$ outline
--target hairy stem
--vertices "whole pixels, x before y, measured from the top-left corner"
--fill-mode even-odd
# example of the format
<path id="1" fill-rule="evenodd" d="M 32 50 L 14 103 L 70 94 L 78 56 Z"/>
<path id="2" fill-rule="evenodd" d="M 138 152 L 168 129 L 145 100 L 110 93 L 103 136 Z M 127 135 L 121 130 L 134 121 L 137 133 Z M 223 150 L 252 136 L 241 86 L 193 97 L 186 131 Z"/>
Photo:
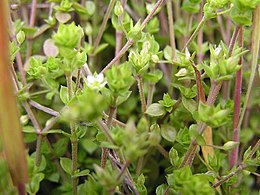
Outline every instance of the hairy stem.
<path id="1" fill-rule="evenodd" d="M 138 86 L 140 99 L 141 101 L 142 112 L 145 113 L 146 109 L 146 102 L 144 94 L 143 89 L 142 77 L 139 75 L 137 75 L 136 78 Z"/>
<path id="2" fill-rule="evenodd" d="M 234 106 L 233 125 L 233 141 L 238 142 L 239 142 L 240 130 L 238 127 L 240 111 L 241 98 L 242 82 L 242 66 L 243 60 L 242 56 L 241 55 L 239 62 L 239 64 L 241 67 L 237 72 L 236 75 L 235 85 L 234 98 Z M 238 156 L 239 146 L 236 146 L 231 152 L 230 156 L 229 157 L 229 166 L 231 170 L 232 168 L 232 167 L 236 166 L 238 161 Z M 241 49 L 243 46 L 243 27 L 241 27 L 238 40 L 238 45 Z"/>
<path id="3" fill-rule="evenodd" d="M 76 132 L 76 126 L 74 122 L 71 122 L 70 125 L 71 134 L 71 138 L 72 156 L 72 174 L 76 174 L 75 173 L 77 170 L 77 162 L 78 144 L 78 140 Z M 68 97 L 70 101 L 73 97 L 72 79 L 72 75 L 71 73 L 67 75 L 66 76 L 68 91 Z M 72 189 L 73 195 L 77 195 L 77 188 L 78 178 L 76 177 L 72 177 Z"/>

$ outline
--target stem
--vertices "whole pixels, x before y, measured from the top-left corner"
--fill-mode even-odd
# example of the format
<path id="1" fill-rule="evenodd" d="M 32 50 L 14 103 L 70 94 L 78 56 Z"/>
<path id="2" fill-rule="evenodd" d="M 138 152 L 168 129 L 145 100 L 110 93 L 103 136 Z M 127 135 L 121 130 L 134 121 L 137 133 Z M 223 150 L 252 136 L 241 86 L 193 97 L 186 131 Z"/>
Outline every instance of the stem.
<path id="1" fill-rule="evenodd" d="M 237 174 L 245 168 L 246 168 L 246 165 L 242 163 L 242 164 L 238 166 L 238 167 L 235 171 L 230 173 L 230 174 L 226 176 L 221 180 L 213 185 L 213 186 L 211 187 L 216 188 L 221 185 L 232 177 Z"/>
<path id="2" fill-rule="evenodd" d="M 167 0 L 167 7 L 168 17 L 169 33 L 170 39 L 170 43 L 172 50 L 172 54 L 173 60 L 175 59 L 176 55 L 176 50 L 175 39 L 174 28 L 173 15 L 172 6 L 172 2 L 171 0 Z"/>
<path id="3" fill-rule="evenodd" d="M 107 70 L 119 60 L 133 44 L 135 42 L 132 40 L 128 40 L 127 42 L 117 55 L 109 62 L 101 72 L 102 73 L 103 73 Z M 147 16 L 143 22 L 142 22 L 141 26 L 141 30 L 143 30 L 148 22 L 152 19 L 153 16 L 156 11 L 161 5 L 165 0 L 158 0 L 157 2 L 151 11 Z"/>
<path id="4" fill-rule="evenodd" d="M 242 67 L 237 71 L 236 76 L 235 84 L 234 99 L 234 106 L 233 125 L 233 141 L 238 142 L 239 142 L 240 129 L 238 127 L 240 111 L 241 98 L 242 82 L 242 69 L 243 59 L 241 55 L 239 62 L 239 65 Z M 236 166 L 238 161 L 238 156 L 239 146 L 236 146 L 231 152 L 230 156 L 229 157 L 229 166 L 231 170 L 232 168 L 232 167 Z M 243 46 L 243 28 L 242 26 L 239 35 L 238 45 L 241 49 Z"/>
<path id="5" fill-rule="evenodd" d="M 68 91 L 68 96 L 69 100 L 71 100 L 73 96 L 72 80 L 72 74 L 71 73 L 67 75 L 66 76 L 67 85 Z"/>
<path id="6" fill-rule="evenodd" d="M 77 74 L 76 85 L 75 94 L 76 94 L 80 86 L 81 70 L 82 69 L 78 69 Z"/>
<path id="7" fill-rule="evenodd" d="M 97 123 L 100 128 L 103 132 L 110 143 L 114 144 L 115 143 L 109 131 L 109 129 L 105 123 L 101 120 L 97 120 Z"/>
<path id="8" fill-rule="evenodd" d="M 122 46 L 123 36 L 123 31 L 119 30 L 116 30 L 116 43 L 115 52 L 115 56 L 117 56 L 120 51 Z M 121 5 L 122 3 L 123 10 L 125 10 L 126 1 L 128 0 L 121 0 Z M 119 15 L 119 22 L 121 25 L 123 18 L 124 14 L 123 13 L 120 17 Z M 120 60 L 119 60 L 115 62 L 115 65 L 118 65 L 120 62 Z"/>
<path id="9" fill-rule="evenodd" d="M 167 159 L 169 159 L 169 153 L 161 146 L 163 145 L 158 144 L 157 147 L 158 151 Z"/>
<path id="10" fill-rule="evenodd" d="M 24 70 L 22 59 L 20 52 L 19 50 L 16 54 L 16 63 L 21 76 L 21 81 L 24 86 L 27 84 L 26 78 L 26 74 Z M 12 24 L 13 23 L 11 20 L 9 25 L 12 35 L 12 41 L 14 41 L 16 45 L 17 47 L 18 45 L 18 43 L 16 39 L 16 36 L 14 28 Z"/>
<path id="11" fill-rule="evenodd" d="M 72 156 L 72 176 L 77 170 L 77 162 L 78 144 L 78 140 L 76 132 L 76 126 L 72 121 L 70 124 L 71 134 L 71 138 Z M 68 91 L 68 95 L 70 101 L 73 97 L 72 79 L 72 75 L 71 73 L 67 75 L 66 76 Z M 77 188 L 78 178 L 76 177 L 72 177 L 72 189 L 73 195 L 77 195 Z"/>
<path id="12" fill-rule="evenodd" d="M 167 0 L 167 5 L 168 19 L 169 33 L 170 43 L 172 50 L 172 60 L 175 60 L 176 58 L 176 46 L 175 41 L 174 26 L 173 15 L 172 6 L 172 2 L 171 0 Z M 173 83 L 175 78 L 174 76 L 177 71 L 176 66 L 173 66 L 171 67 L 170 68 L 171 77 L 170 75 L 171 80 L 170 83 Z M 173 88 L 171 87 L 168 94 L 173 95 Z"/>
<path id="13" fill-rule="evenodd" d="M 42 105 L 32 100 L 29 100 L 29 104 L 34 107 L 37 108 L 37 109 L 49 114 L 53 116 L 60 116 L 60 113 L 52 109 Z"/>
<path id="14" fill-rule="evenodd" d="M 114 115 L 116 110 L 116 107 L 112 106 L 110 106 L 109 111 L 109 113 L 107 121 L 107 125 L 108 129 L 110 128 L 112 121 Z M 104 168 L 105 168 L 107 159 L 108 149 L 109 148 L 104 148 L 103 146 L 102 150 L 101 161 L 101 167 Z"/>
<path id="15" fill-rule="evenodd" d="M 197 41 L 198 47 L 197 62 L 199 64 L 201 64 L 203 60 L 203 53 L 202 49 L 203 43 L 203 31 L 201 28 L 198 33 Z M 201 21 L 203 17 L 203 9 L 204 1 L 202 1 L 200 5 L 200 10 L 198 16 L 198 21 Z"/>
<path id="16" fill-rule="evenodd" d="M 72 137 L 71 138 L 72 154 L 72 174 L 74 174 L 77 170 L 77 157 L 78 147 L 78 143 L 76 131 L 75 124 L 71 123 L 70 127 L 71 129 L 71 133 Z M 76 177 L 72 177 L 72 187 L 73 195 L 77 195 L 77 190 L 78 178 Z"/>
<path id="17" fill-rule="evenodd" d="M 147 103 L 147 107 L 152 104 L 154 91 L 155 87 L 155 84 L 150 84 L 150 82 L 148 88 Z"/>
<path id="18" fill-rule="evenodd" d="M 206 20 L 205 16 L 203 16 L 197 27 L 189 39 L 186 43 L 183 49 L 182 48 L 182 52 L 188 47 L 198 34 L 198 33 L 200 30 L 204 25 L 206 21 Z"/>
<path id="19" fill-rule="evenodd" d="M 110 15 L 114 6 L 114 5 L 116 1 L 117 0 L 110 0 L 108 7 L 103 20 L 101 26 L 99 30 L 99 32 L 95 40 L 94 45 L 94 52 L 93 52 L 94 54 L 101 40 L 101 38 L 103 34 L 107 23 Z"/>
<path id="20" fill-rule="evenodd" d="M 50 142 L 46 136 L 44 138 L 46 143 L 47 143 L 48 146 L 50 150 L 52 156 L 51 159 L 56 165 L 58 171 L 61 177 L 62 183 L 66 183 L 67 182 L 67 178 L 64 171 L 63 170 L 56 156 L 55 157 L 55 153 L 52 147 Z"/>
<path id="21" fill-rule="evenodd" d="M 25 188 L 25 184 L 23 183 L 19 183 L 17 186 L 18 194 L 21 195 L 26 195 L 27 194 Z"/>
<path id="22" fill-rule="evenodd" d="M 241 127 L 246 109 L 247 108 L 250 97 L 251 92 L 255 76 L 258 62 L 258 57 L 260 38 L 260 22 L 259 24 L 260 16 L 260 5 L 258 5 L 254 12 L 253 24 L 252 43 L 252 49 L 251 47 L 252 55 L 252 61 L 251 72 L 248 86 L 248 90 L 247 90 L 245 102 L 242 110 L 238 126 L 238 128 L 242 128 Z"/>
<path id="23" fill-rule="evenodd" d="M 249 154 L 248 158 L 252 158 L 255 153 L 259 147 L 260 145 L 260 139 L 258 139 L 257 143 L 255 145 L 252 149 L 250 154 Z"/>
<path id="24" fill-rule="evenodd" d="M 131 161 L 126 161 L 118 175 L 116 180 L 119 181 L 123 175 L 126 171 L 128 166 L 129 166 L 130 162 Z"/>
<path id="25" fill-rule="evenodd" d="M 41 149 L 43 137 L 40 133 L 37 137 L 36 149 L 35 158 L 35 164 L 38 168 L 40 166 L 41 160 Z"/>
<path id="26" fill-rule="evenodd" d="M 142 111 L 144 114 L 146 110 L 146 102 L 143 90 L 142 81 L 142 77 L 139 75 L 137 75 L 136 78 L 138 86 L 141 103 Z"/>
<path id="27" fill-rule="evenodd" d="M 32 4 L 30 5 L 32 5 L 31 9 L 30 16 L 29 26 L 32 27 L 34 26 L 35 22 L 36 10 L 37 0 L 32 0 Z M 27 61 L 31 55 L 32 49 L 32 37 L 28 37 L 27 42 L 26 58 Z"/>
<path id="28" fill-rule="evenodd" d="M 128 40 L 124 46 L 119 52 L 106 66 L 101 72 L 102 73 L 106 72 L 110 67 L 111 69 L 111 66 L 115 64 L 126 52 L 133 44 L 135 42 L 131 40 Z"/>

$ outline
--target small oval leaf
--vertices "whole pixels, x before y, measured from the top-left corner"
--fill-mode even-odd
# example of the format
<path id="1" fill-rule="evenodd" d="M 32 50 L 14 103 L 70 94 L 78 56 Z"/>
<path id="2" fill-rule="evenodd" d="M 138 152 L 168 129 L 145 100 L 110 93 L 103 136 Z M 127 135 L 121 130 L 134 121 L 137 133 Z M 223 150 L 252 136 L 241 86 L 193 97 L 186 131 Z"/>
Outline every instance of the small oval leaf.
<path id="1" fill-rule="evenodd" d="M 157 103 L 154 103 L 150 105 L 147 109 L 145 113 L 149 115 L 150 116 L 154 117 L 158 117 L 164 115 L 166 112 L 164 108 L 161 104 Z"/>
<path id="2" fill-rule="evenodd" d="M 169 125 L 161 125 L 161 134 L 163 138 L 170 142 L 174 142 L 176 138 L 176 132 L 175 128 Z"/>

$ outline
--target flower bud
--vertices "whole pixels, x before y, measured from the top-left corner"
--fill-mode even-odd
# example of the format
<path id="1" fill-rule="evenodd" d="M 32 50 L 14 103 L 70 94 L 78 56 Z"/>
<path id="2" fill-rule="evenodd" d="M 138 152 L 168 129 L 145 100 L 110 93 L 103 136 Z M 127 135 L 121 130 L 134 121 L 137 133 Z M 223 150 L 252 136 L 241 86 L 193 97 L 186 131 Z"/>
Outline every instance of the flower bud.
<path id="1" fill-rule="evenodd" d="M 118 17 L 122 15 L 124 10 L 123 11 L 123 6 L 122 6 L 120 1 L 117 1 L 116 6 L 115 4 L 114 12 L 117 17 L 118 15 Z"/>

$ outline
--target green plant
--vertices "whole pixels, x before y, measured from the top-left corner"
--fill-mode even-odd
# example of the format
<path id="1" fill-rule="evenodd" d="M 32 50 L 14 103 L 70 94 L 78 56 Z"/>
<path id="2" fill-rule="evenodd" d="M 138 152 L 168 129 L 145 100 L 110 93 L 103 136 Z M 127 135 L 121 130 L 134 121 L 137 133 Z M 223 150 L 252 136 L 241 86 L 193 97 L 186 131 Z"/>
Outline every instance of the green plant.
<path id="1" fill-rule="evenodd" d="M 19 99 L 18 105 L 8 108 L 19 109 L 24 141 L 28 150 L 21 148 L 15 152 L 8 149 L 7 126 L 0 126 L 4 156 L 0 160 L 1 173 L 0 192 L 11 193 L 17 191 L 9 181 L 10 174 L 20 194 L 141 194 L 257 194 L 254 178 L 258 176 L 257 170 L 260 156 L 259 125 L 258 115 L 259 107 L 259 98 L 257 66 L 259 59 L 260 27 L 260 1 L 236 0 L 160 0 L 156 1 L 116 0 L 101 1 L 97 0 L 31 0 L 12 0 L 9 4 L 11 11 L 5 21 L 10 17 L 10 52 L 11 76 L 14 86 L 13 90 Z M 15 178 L 9 159 L 4 157 L 9 153 L 25 159 L 27 153 L 27 169 Z M 13 129 L 19 130 L 18 117 L 9 115 L 5 117 L 1 109 L 0 124 L 17 124 Z M 5 85 L 0 85 L 0 100 L 9 100 L 8 92 L 12 91 L 10 86 L 4 94 Z M 3 68 L 0 80 L 4 84 L 9 71 Z M 0 33 L 5 29 L 0 21 Z M 4 47 L 0 41 L 0 50 Z M 25 180 L 28 173 L 29 181 Z"/>

